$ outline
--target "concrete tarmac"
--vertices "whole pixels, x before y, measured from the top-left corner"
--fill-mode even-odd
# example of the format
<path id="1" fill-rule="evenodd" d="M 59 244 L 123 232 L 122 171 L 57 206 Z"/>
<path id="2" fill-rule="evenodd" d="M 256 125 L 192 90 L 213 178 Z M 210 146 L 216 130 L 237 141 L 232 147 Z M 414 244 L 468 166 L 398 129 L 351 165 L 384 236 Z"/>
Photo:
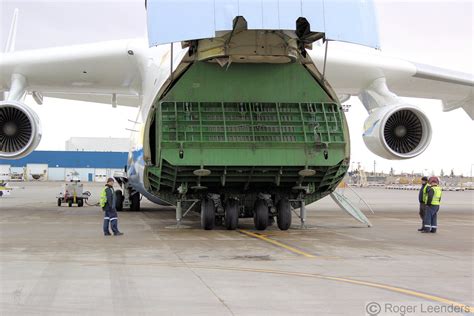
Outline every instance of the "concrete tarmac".
<path id="1" fill-rule="evenodd" d="M 98 207 L 57 207 L 55 198 L 61 183 L 19 183 L 25 189 L 15 189 L 10 197 L 0 197 L 0 315 L 296 315 L 401 315 L 388 307 L 415 308 L 408 315 L 460 315 L 474 313 L 473 276 L 473 239 L 474 235 L 473 206 L 474 191 L 444 193 L 439 218 L 438 234 L 421 234 L 417 230 L 420 226 L 418 215 L 417 192 L 380 189 L 359 189 L 355 190 L 373 207 L 374 215 L 362 207 L 374 227 L 368 228 L 349 217 L 328 197 L 308 207 L 308 227 L 304 230 L 299 229 L 299 219 L 294 215 L 292 229 L 280 232 L 275 225 L 262 232 L 255 232 L 252 219 L 240 220 L 238 231 L 228 231 L 220 227 L 212 231 L 201 231 L 198 213 L 194 213 L 184 219 L 184 228 L 176 229 L 174 209 L 159 208 L 143 200 L 141 212 L 119 212 L 119 227 L 126 235 L 118 237 L 104 237 L 101 230 L 103 214 Z M 102 184 L 84 184 L 93 194 L 89 202 L 97 202 Z M 430 306 L 444 312 L 426 312 Z"/>

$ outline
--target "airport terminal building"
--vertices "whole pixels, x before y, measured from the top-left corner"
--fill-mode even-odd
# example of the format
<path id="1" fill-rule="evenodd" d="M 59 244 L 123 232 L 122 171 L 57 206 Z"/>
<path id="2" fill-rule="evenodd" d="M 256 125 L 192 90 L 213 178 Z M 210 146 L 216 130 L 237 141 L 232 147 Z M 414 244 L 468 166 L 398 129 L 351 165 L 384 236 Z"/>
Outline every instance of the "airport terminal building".
<path id="1" fill-rule="evenodd" d="M 72 138 L 66 142 L 66 151 L 35 151 L 26 157 L 16 160 L 4 160 L 0 159 L 0 181 L 67 181 L 74 178 L 80 179 L 83 182 L 103 182 L 117 171 L 123 171 L 127 163 L 128 153 L 128 140 L 105 138 Z"/>

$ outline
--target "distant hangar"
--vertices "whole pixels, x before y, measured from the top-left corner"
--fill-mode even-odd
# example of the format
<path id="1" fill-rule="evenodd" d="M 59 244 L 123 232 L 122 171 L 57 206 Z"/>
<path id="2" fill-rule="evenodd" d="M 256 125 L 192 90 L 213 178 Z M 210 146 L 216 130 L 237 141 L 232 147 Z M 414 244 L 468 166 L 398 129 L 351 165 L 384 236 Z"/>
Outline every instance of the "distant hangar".
<path id="1" fill-rule="evenodd" d="M 111 138 L 83 138 L 75 137 L 70 139 L 66 143 L 66 151 L 35 151 L 28 156 L 18 160 L 4 160 L 0 159 L 0 181 L 66 181 L 76 177 L 83 182 L 104 182 L 106 178 L 112 176 L 115 171 L 123 171 L 127 163 L 128 153 L 129 139 Z"/>
<path id="2" fill-rule="evenodd" d="M 0 160 L 0 180 L 18 180 L 61 181 L 68 180 L 76 177 L 84 182 L 101 182 L 105 181 L 107 177 L 112 176 L 115 171 L 123 171 L 127 162 L 128 152 L 98 152 L 76 151 L 35 151 L 26 157 L 18 160 Z"/>

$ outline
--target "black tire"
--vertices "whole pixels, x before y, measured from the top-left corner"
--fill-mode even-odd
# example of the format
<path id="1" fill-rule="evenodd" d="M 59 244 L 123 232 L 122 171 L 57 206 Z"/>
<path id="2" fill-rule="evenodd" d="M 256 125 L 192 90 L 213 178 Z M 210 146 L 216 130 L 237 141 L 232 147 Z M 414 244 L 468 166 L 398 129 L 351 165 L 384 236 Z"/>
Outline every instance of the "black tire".
<path id="1" fill-rule="evenodd" d="M 117 212 L 119 212 L 123 211 L 123 203 L 124 199 L 123 194 L 121 190 L 117 190 L 115 191 L 116 201 L 116 208 Z"/>
<path id="2" fill-rule="evenodd" d="M 287 230 L 291 227 L 292 217 L 291 209 L 291 205 L 288 199 L 284 198 L 283 198 L 278 202 L 277 207 L 277 224 L 280 230 Z"/>
<path id="3" fill-rule="evenodd" d="M 58 198 L 57 203 L 58 207 L 60 207 L 62 203 L 62 202 L 61 198 Z"/>
<path id="4" fill-rule="evenodd" d="M 264 230 L 266 229 L 268 225 L 269 215 L 269 211 L 268 207 L 263 199 L 257 199 L 254 205 L 254 220 L 255 228 L 258 230 Z"/>
<path id="5" fill-rule="evenodd" d="M 239 208 L 238 201 L 234 199 L 230 199 L 229 201 L 228 199 L 225 209 L 225 227 L 229 230 L 234 230 L 236 229 L 238 225 L 239 213 Z"/>
<path id="6" fill-rule="evenodd" d="M 139 212 L 140 210 L 140 194 L 138 193 L 136 193 L 130 196 L 130 211 Z"/>
<path id="7" fill-rule="evenodd" d="M 209 199 L 203 199 L 201 203 L 201 227 L 206 230 L 211 230 L 214 228 L 215 224 L 215 206 L 213 201 Z"/>
<path id="8" fill-rule="evenodd" d="M 84 203 L 85 202 L 81 199 L 77 200 L 77 206 L 79 207 L 83 207 Z"/>
<path id="9" fill-rule="evenodd" d="M 73 201 L 74 200 L 70 199 L 68 201 L 68 207 L 72 207 Z"/>

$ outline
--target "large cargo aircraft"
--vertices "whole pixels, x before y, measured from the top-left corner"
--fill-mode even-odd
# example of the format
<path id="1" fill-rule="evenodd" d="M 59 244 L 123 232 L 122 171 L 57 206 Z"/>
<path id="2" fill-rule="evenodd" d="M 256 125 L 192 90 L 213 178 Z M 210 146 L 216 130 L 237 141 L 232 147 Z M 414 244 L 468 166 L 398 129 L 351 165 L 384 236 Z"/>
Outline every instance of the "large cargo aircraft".
<path id="1" fill-rule="evenodd" d="M 304 205 L 318 200 L 334 191 L 348 170 L 350 155 L 350 139 L 342 103 L 351 96 L 358 96 L 368 111 L 363 137 L 368 149 L 385 159 L 408 159 L 420 155 L 429 145 L 432 131 L 428 117 L 415 105 L 407 104 L 398 96 L 440 99 L 446 112 L 461 107 L 473 118 L 473 76 L 385 56 L 380 52 L 373 8 L 370 1 L 284 0 L 277 1 L 211 0 L 190 1 L 150 0 L 146 4 L 149 38 L 113 41 L 83 45 L 14 52 L 16 14 L 13 21 L 6 52 L 0 58 L 0 91 L 6 92 L 0 107 L 0 158 L 17 159 L 27 155 L 36 148 L 41 138 L 40 122 L 33 109 L 23 102 L 29 92 L 39 105 L 45 97 L 139 107 L 134 129 L 127 169 L 118 179 L 124 188 L 117 192 L 118 202 L 126 201 L 132 210 L 139 210 L 141 194 L 156 204 L 176 206 L 178 222 L 184 217 L 183 211 L 200 205 L 201 224 L 204 229 L 212 229 L 220 221 L 229 229 L 236 229 L 240 218 L 253 216 L 256 229 L 263 230 L 276 219 L 281 230 L 290 228 L 293 207 L 304 209 Z M 330 41 L 343 41 L 375 48 L 369 52 L 330 48 Z"/>

